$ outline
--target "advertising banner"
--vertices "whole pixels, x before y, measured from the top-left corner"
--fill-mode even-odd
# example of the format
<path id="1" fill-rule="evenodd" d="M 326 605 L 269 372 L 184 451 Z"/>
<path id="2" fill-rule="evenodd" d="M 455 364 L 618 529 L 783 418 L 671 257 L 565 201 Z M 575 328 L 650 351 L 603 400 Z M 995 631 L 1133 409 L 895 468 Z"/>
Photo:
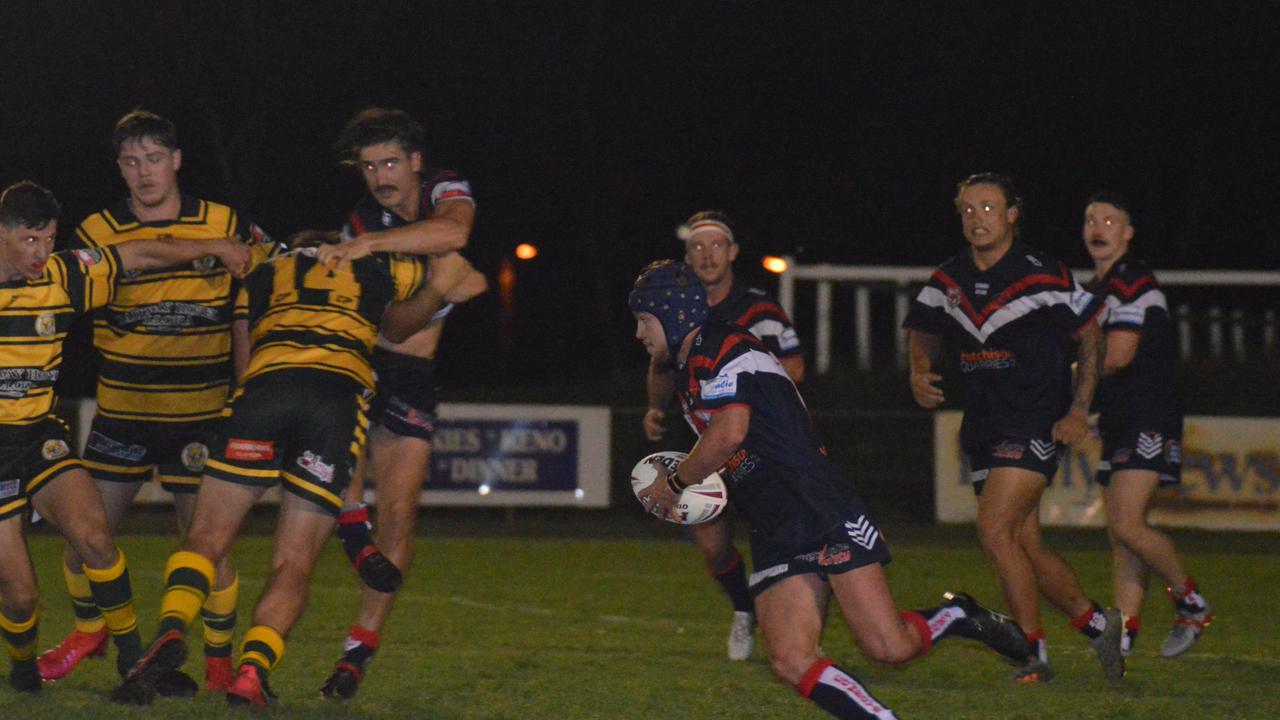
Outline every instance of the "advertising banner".
<path id="1" fill-rule="evenodd" d="M 1157 490 L 1149 517 L 1153 524 L 1214 529 L 1280 531 L 1280 418 L 1189 416 L 1185 420 L 1182 447 L 1183 471 L 1182 484 Z M 1046 525 L 1100 526 L 1106 524 L 1100 489 L 1092 480 L 1102 447 L 1096 436 L 1080 451 L 1069 451 L 1042 500 L 1041 521 Z M 934 426 L 936 515 L 940 522 L 973 522 L 977 513 L 966 460 L 959 447 L 960 411 L 936 412 Z"/>

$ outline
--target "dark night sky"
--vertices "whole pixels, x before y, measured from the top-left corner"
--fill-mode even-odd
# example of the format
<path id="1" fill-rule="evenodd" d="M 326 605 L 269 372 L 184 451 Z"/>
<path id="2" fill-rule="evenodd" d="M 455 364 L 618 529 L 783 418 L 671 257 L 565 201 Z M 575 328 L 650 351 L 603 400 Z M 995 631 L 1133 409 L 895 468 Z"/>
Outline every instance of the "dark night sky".
<path id="1" fill-rule="evenodd" d="M 428 160 L 471 177 L 480 202 L 471 255 L 488 270 L 519 241 L 537 242 L 544 255 L 521 270 L 515 346 L 535 379 L 549 382 L 568 372 L 563 350 L 588 344 L 603 366 L 642 364 L 635 347 L 614 348 L 626 333 L 625 287 L 644 261 L 679 253 L 672 227 L 697 208 L 722 207 L 742 222 L 747 273 L 762 254 L 789 252 L 815 262 L 933 265 L 956 251 L 961 242 L 949 200 L 958 178 L 988 168 L 1013 174 L 1027 202 L 1027 239 L 1078 266 L 1086 261 L 1077 239 L 1082 197 L 1105 184 L 1137 201 L 1140 245 L 1158 267 L 1280 267 L 1280 155 L 1271 100 L 1280 68 L 1275 8 L 1257 2 L 1220 10 L 1184 2 L 1017 9 L 961 3 L 304 3 L 71 3 L 8 1 L 0 9 L 0 183 L 30 177 L 54 189 L 65 206 L 65 227 L 124 192 L 108 147 L 111 124 L 121 113 L 140 105 L 174 118 L 184 150 L 183 190 L 231 202 L 279 236 L 310 226 L 336 226 L 362 188 L 336 166 L 330 143 L 347 117 L 368 104 L 403 107 L 429 128 Z M 464 312 L 451 327 L 452 363 L 463 382 L 501 371 L 510 356 L 490 350 L 497 304 L 491 297 Z"/>

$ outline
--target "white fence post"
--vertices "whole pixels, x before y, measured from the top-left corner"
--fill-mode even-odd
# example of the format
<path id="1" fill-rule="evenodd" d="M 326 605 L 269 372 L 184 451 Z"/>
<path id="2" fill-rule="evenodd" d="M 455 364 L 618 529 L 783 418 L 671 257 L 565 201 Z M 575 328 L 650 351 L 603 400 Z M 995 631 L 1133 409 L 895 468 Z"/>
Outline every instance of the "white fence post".
<path id="1" fill-rule="evenodd" d="M 818 374 L 825 374 L 830 369 L 831 322 L 830 318 L 831 310 L 831 283 L 827 281 L 821 281 L 817 283 L 816 300 L 816 331 L 815 358 L 816 370 Z"/>

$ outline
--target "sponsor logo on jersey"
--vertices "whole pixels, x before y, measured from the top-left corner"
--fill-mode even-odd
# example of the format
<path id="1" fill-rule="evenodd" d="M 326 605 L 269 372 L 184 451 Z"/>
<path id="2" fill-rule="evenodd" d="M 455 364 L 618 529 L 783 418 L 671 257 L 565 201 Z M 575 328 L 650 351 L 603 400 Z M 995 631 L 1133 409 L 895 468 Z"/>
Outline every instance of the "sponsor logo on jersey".
<path id="1" fill-rule="evenodd" d="M 202 443 L 197 442 L 193 442 L 186 445 L 182 450 L 180 456 L 183 466 L 189 470 L 195 472 L 203 471 L 207 462 L 209 453 L 207 446 Z"/>
<path id="2" fill-rule="evenodd" d="M 701 397 L 706 400 L 715 399 L 725 397 L 731 397 L 737 394 L 737 374 L 733 375 L 719 375 L 710 380 L 701 382 Z"/>
<path id="3" fill-rule="evenodd" d="M 274 459 L 274 442 L 232 438 L 227 441 L 225 456 L 231 460 L 255 462 L 268 461 Z"/>
<path id="4" fill-rule="evenodd" d="M 141 462 L 147 454 L 147 448 L 139 445 L 128 445 L 113 439 L 95 430 L 90 433 L 86 443 L 86 448 L 111 457 L 134 462 Z"/>
<path id="5" fill-rule="evenodd" d="M 297 465 L 305 470 L 322 483 L 331 484 L 334 477 L 334 465 L 325 463 L 320 456 L 310 451 L 305 451 L 297 460 Z"/>
<path id="6" fill-rule="evenodd" d="M 89 267 L 97 264 L 103 260 L 103 255 L 101 250 L 97 249 L 77 249 L 72 252 L 83 266 Z"/>
<path id="7" fill-rule="evenodd" d="M 19 494 L 21 487 L 21 479 L 12 479 L 0 481 L 0 499 L 4 499 L 14 497 Z"/>
<path id="8" fill-rule="evenodd" d="M 248 228 L 249 232 L 248 244 L 253 245 L 259 244 L 270 238 L 265 231 L 258 225 L 250 223 Z"/>
<path id="9" fill-rule="evenodd" d="M 35 329 L 37 334 L 42 337 L 50 337 L 56 333 L 56 322 L 54 316 L 51 312 L 42 312 L 37 317 L 35 321 Z"/>
<path id="10" fill-rule="evenodd" d="M 67 456 L 70 452 L 70 448 L 64 440 L 58 439 L 51 439 L 43 442 L 41 453 L 43 458 L 47 460 L 57 460 Z"/>
<path id="11" fill-rule="evenodd" d="M 1118 448 L 1113 454 L 1111 461 L 1113 465 L 1119 465 L 1128 462 L 1133 451 L 1129 448 Z"/>
<path id="12" fill-rule="evenodd" d="M 1012 351 L 996 349 L 985 349 L 977 352 L 962 352 L 960 356 L 960 365 L 962 372 L 966 373 L 981 370 L 1002 370 L 1018 366 L 1016 356 Z"/>

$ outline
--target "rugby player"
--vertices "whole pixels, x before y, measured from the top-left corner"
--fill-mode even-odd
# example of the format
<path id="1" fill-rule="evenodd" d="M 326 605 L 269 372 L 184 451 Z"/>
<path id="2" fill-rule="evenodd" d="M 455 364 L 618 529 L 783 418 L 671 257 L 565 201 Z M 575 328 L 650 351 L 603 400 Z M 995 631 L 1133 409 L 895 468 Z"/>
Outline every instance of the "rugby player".
<path id="1" fill-rule="evenodd" d="M 697 275 L 705 290 L 711 318 L 739 326 L 757 337 L 780 362 L 793 382 L 798 385 L 804 379 L 805 367 L 803 349 L 786 313 L 765 291 L 738 281 L 733 266 L 740 247 L 731 221 L 723 212 L 704 211 L 693 214 L 676 232 L 685 244 L 685 261 Z M 742 558 L 733 542 L 734 526 L 730 514 L 722 513 L 717 519 L 692 526 L 694 540 L 703 557 L 707 573 L 721 586 L 734 611 L 727 643 L 727 652 L 729 660 L 745 660 L 752 654 L 755 617 Z M 675 367 L 651 358 L 647 376 L 648 408 L 643 419 L 643 430 L 648 440 L 659 443 L 665 435 L 666 412 L 675 394 Z"/>
<path id="2" fill-rule="evenodd" d="M 757 337 L 727 322 L 707 319 L 709 311 L 700 279 L 686 264 L 661 260 L 644 268 L 627 301 L 637 323 L 636 335 L 653 359 L 674 364 L 680 374 L 677 390 L 685 417 L 700 436 L 687 458 L 670 472 L 664 469 L 638 496 L 651 513 L 668 514 L 683 489 L 722 468 L 734 502 L 750 522 L 753 569 L 749 584 L 774 675 L 833 716 L 844 718 L 891 718 L 895 715 L 844 669 L 821 655 L 820 641 L 829 600 L 834 593 L 846 624 L 866 655 L 877 662 L 902 663 L 927 653 L 935 642 L 954 636 L 978 639 L 1009 658 L 1023 658 L 1031 650 L 1021 630 L 1008 619 L 990 612 L 963 593 L 946 593 L 944 605 L 925 610 L 898 612 L 881 566 L 890 561 L 886 543 L 860 499 L 840 489 L 845 482 L 829 462 L 797 390 L 778 360 Z"/>
<path id="3" fill-rule="evenodd" d="M 68 426 L 53 413 L 54 387 L 60 368 L 63 342 L 76 315 L 114 302 L 122 276 L 129 272 L 169 267 L 213 254 L 237 277 L 246 271 L 250 255 L 245 245 L 225 237 L 206 240 L 136 240 L 109 247 L 51 254 L 58 226 L 59 205 L 49 191 L 27 180 L 7 188 L 0 198 L 0 307 L 4 307 L 5 331 L 0 335 L 0 463 L 0 558 L 0 630 L 13 662 L 9 682 L 17 691 L 39 691 L 41 678 L 34 655 L 38 615 L 36 577 L 26 548 L 23 524 L 33 509 L 58 529 L 81 562 L 77 569 L 84 576 L 89 602 L 102 610 L 102 621 L 118 648 L 117 666 L 123 675 L 141 652 L 125 555 L 116 548 L 102 498 L 70 444 Z M 174 688 L 171 675 L 156 679 L 161 688 Z M 189 691 L 181 682 L 176 691 Z"/>
<path id="4" fill-rule="evenodd" d="M 183 664 L 186 655 L 185 634 L 212 587 L 216 563 L 229 552 L 245 515 L 268 486 L 283 485 L 271 570 L 241 646 L 236 677 L 226 696 L 231 704 L 267 705 L 270 701 L 269 674 L 283 656 L 287 634 L 303 612 L 316 556 L 332 532 L 345 490 L 365 449 L 367 397 L 375 390 L 371 356 L 381 320 L 386 336 L 397 340 L 417 331 L 444 302 L 448 293 L 472 268 L 457 254 L 440 260 L 424 288 L 423 265 L 405 256 L 378 254 L 331 266 L 319 261 L 311 240 L 337 240 L 336 234 L 310 233 L 291 245 L 297 248 L 260 265 L 243 283 L 237 297 L 237 322 L 248 322 L 253 349 L 243 381 L 226 407 L 218 441 L 213 446 L 197 496 L 195 513 L 180 550 L 169 558 L 156 638 L 111 698 L 119 703 L 149 704 L 156 695 L 158 681 Z"/>
<path id="5" fill-rule="evenodd" d="M 939 267 L 915 299 L 903 326 L 909 330 L 910 386 L 916 403 L 929 410 L 944 402 L 938 370 L 944 336 L 958 363 L 968 395 L 959 439 L 968 460 L 977 501 L 977 526 L 981 545 L 995 565 L 1010 612 L 1036 650 L 1022 662 L 1014 677 L 1020 682 L 1048 681 L 1052 676 L 1040 621 L 1037 587 L 1089 639 L 1109 681 L 1121 681 L 1125 671 L 1120 646 L 1123 622 L 1119 610 L 1102 608 L 1084 594 L 1073 570 L 1057 555 L 1040 545 L 1039 503 L 1064 451 L 1058 443 L 1079 444 L 1087 434 L 1088 411 L 1099 374 L 1103 346 L 1096 318 L 1101 302 L 1080 288 L 1065 265 L 1017 241 L 1022 205 L 1009 178 L 986 172 L 961 181 L 955 203 L 969 247 Z M 1078 370 L 1073 393 L 1070 366 L 1073 347 L 1078 342 Z"/>
<path id="6" fill-rule="evenodd" d="M 126 273 L 112 302 L 95 314 L 94 342 L 103 359 L 97 390 L 97 409 L 84 451 L 84 462 L 104 499 L 109 527 L 113 533 L 144 484 L 153 478 L 172 494 L 180 532 L 189 525 L 208 444 L 236 376 L 242 373 L 249 353 L 243 340 L 233 349 L 231 326 L 233 281 L 226 269 L 203 257 L 188 266 Z M 172 121 L 139 109 L 122 116 L 115 126 L 112 139 L 118 168 L 130 195 L 85 219 L 75 231 L 79 247 L 99 249 L 140 238 L 237 239 L 249 249 L 253 265 L 264 260 L 274 248 L 270 238 L 228 206 L 182 194 L 177 180 L 183 157 Z M 41 655 L 37 664 L 45 680 L 64 678 L 86 657 L 102 653 L 107 637 L 102 613 L 94 602 L 77 551 L 68 545 L 64 560 L 64 576 L 76 617 L 76 629 L 57 646 Z M 239 581 L 229 556 L 218 565 L 214 588 L 202 609 L 206 688 L 223 692 L 232 682 L 231 655 Z"/>
<path id="7" fill-rule="evenodd" d="M 1158 652 L 1170 658 L 1191 649 L 1213 617 L 1211 608 L 1181 564 L 1170 537 L 1147 524 L 1147 516 L 1155 489 L 1180 483 L 1182 418 L 1176 395 L 1172 325 L 1165 296 L 1149 266 L 1130 252 L 1134 232 L 1129 203 L 1119 194 L 1104 191 L 1093 194 L 1084 211 L 1083 240 L 1097 272 L 1089 288 L 1105 301 L 1106 352 L 1095 402 L 1104 447 L 1095 480 L 1102 487 L 1114 564 L 1113 574 L 1115 603 L 1126 616 L 1122 652 L 1129 655 L 1141 625 L 1140 615 L 1151 569 L 1163 577 L 1175 610 L 1175 625 Z"/>
<path id="8" fill-rule="evenodd" d="M 369 587 L 363 591 L 360 609 L 345 641 L 343 653 L 321 688 L 322 696 L 335 699 L 353 698 L 381 641 L 380 632 L 393 607 L 396 590 L 412 562 L 419 495 L 428 473 L 438 391 L 434 359 L 450 304 L 446 304 L 425 328 L 400 342 L 379 336 L 373 355 L 378 390 L 371 407 L 368 468 L 376 494 L 378 543 L 373 545 L 367 508 L 363 505 L 363 477 L 358 477 L 348 492 L 347 505 L 339 517 L 338 533 L 346 552 Z M 394 251 L 426 257 L 454 253 L 466 246 L 476 213 L 469 182 L 451 171 L 428 167 L 423 160 L 424 128 L 403 111 L 371 107 L 355 115 L 343 129 L 336 145 L 345 162 L 359 171 L 368 191 L 352 211 L 344 228 L 344 244 L 321 247 L 321 257 L 328 262 L 352 260 L 376 251 Z M 482 274 L 472 271 L 454 291 L 458 302 L 482 293 L 488 285 Z"/>

